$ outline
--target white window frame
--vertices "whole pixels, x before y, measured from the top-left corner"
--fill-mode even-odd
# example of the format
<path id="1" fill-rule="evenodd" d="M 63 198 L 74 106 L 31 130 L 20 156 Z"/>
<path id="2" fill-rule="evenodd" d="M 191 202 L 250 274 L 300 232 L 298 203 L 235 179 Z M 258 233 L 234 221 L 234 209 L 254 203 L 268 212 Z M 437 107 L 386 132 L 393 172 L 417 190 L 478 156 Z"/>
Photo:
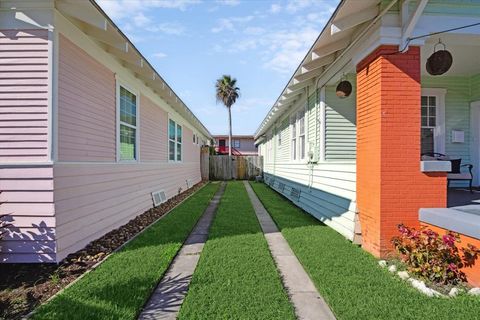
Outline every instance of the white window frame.
<path id="1" fill-rule="evenodd" d="M 129 163 L 136 163 L 140 161 L 139 157 L 140 153 L 140 102 L 139 95 L 138 91 L 127 85 L 123 82 L 117 79 L 116 82 L 116 162 Z M 136 126 L 131 125 L 120 121 L 120 87 L 122 87 L 126 90 L 135 95 L 136 99 Z M 131 160 L 122 160 L 120 152 L 120 128 L 121 124 L 125 125 L 129 127 L 135 128 L 135 159 Z"/>
<path id="2" fill-rule="evenodd" d="M 297 130 L 298 132 L 297 123 L 297 112 L 295 111 L 289 116 L 289 120 L 290 140 L 290 160 L 293 161 L 297 161 L 297 141 L 298 143 L 297 136 Z M 294 122 L 291 118 L 295 118 Z"/>
<path id="3" fill-rule="evenodd" d="M 168 118 L 167 131 L 167 154 L 168 162 L 173 163 L 182 163 L 184 159 L 184 133 L 185 127 L 184 125 L 179 123 L 176 119 L 170 117 Z M 169 133 L 170 123 L 171 120 L 175 123 L 175 141 L 174 160 L 170 160 L 170 141 L 171 141 Z M 181 160 L 177 160 L 178 137 L 177 134 L 179 125 L 182 129 L 182 140 L 180 144 L 180 148 Z"/>
<path id="4" fill-rule="evenodd" d="M 307 143 L 306 139 L 307 137 L 306 118 L 307 116 L 306 107 L 302 108 L 297 109 L 297 120 L 298 136 L 298 151 L 297 149 L 298 154 L 297 156 L 298 160 L 302 162 L 306 159 L 307 149 Z M 303 134 L 301 134 L 300 129 L 301 128 L 300 123 L 300 119 L 299 115 L 302 111 L 303 113 Z M 303 137 L 304 149 L 303 151 L 304 153 L 302 158 L 301 151 L 301 143 L 300 143 L 302 136 Z"/>
<path id="5" fill-rule="evenodd" d="M 438 153 L 445 154 L 446 133 L 445 122 L 445 98 L 447 90 L 443 88 L 421 88 L 421 96 L 432 96 L 436 97 L 436 121 L 434 131 L 434 152 Z M 421 102 L 420 107 L 421 109 Z"/>
<path id="6" fill-rule="evenodd" d="M 241 144 L 240 139 L 233 139 L 233 148 L 241 148 Z M 238 140 L 238 147 L 237 147 L 235 142 L 237 142 Z"/>
<path id="7" fill-rule="evenodd" d="M 307 103 L 302 103 L 289 117 L 290 143 L 290 162 L 298 162 L 302 163 L 308 161 L 307 139 L 308 135 L 307 118 L 308 114 L 307 109 Z M 299 115 L 302 111 L 304 114 L 303 118 L 304 124 L 304 131 L 303 135 L 300 135 L 300 122 Z M 300 144 L 301 136 L 303 136 L 305 148 L 304 152 L 304 156 L 305 157 L 301 158 L 301 149 Z M 295 117 L 295 132 L 294 130 L 292 120 L 293 117 Z M 295 139 L 295 147 L 293 147 L 294 141 Z M 295 136 L 292 134 L 295 133 Z"/>

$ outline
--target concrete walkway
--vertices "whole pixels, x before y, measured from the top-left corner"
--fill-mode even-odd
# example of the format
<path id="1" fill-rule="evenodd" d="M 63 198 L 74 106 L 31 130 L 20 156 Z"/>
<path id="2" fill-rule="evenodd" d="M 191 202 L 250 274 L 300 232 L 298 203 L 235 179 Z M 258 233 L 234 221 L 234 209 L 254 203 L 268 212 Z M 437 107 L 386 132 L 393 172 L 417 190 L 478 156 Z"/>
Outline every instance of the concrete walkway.
<path id="1" fill-rule="evenodd" d="M 270 250 L 282 277 L 282 282 L 288 293 L 291 301 L 294 305 L 297 318 L 303 320 L 310 320 L 317 319 L 326 320 L 335 319 L 334 315 L 324 300 L 319 294 L 310 278 L 296 257 L 283 236 L 247 181 L 243 181 L 266 239 Z"/>
<path id="2" fill-rule="evenodd" d="M 138 318 L 143 320 L 150 319 L 172 320 L 176 318 L 187 293 L 189 285 L 198 262 L 205 243 L 207 241 L 209 229 L 215 215 L 220 200 L 225 190 L 225 183 L 223 182 L 207 208 L 186 241 L 147 303 Z"/>

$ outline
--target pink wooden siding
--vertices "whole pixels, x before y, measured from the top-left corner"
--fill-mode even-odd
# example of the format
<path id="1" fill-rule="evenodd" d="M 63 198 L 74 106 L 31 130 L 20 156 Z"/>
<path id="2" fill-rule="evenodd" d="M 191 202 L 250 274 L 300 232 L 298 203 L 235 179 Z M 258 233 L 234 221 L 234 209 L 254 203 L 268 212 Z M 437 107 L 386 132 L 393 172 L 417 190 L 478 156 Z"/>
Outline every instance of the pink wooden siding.
<path id="1" fill-rule="evenodd" d="M 190 179 L 194 184 L 200 181 L 200 174 L 199 161 L 179 164 L 172 163 L 130 164 L 55 164 L 54 168 L 55 194 L 55 202 L 57 233 L 58 259 L 62 259 L 69 253 L 74 252 L 82 248 L 91 241 L 124 224 L 153 206 L 151 192 L 159 190 L 165 190 L 168 198 L 177 194 L 180 188 L 186 190 L 186 180 Z"/>
<path id="2" fill-rule="evenodd" d="M 184 144 L 183 150 L 184 152 L 184 161 L 188 162 L 192 162 L 199 161 L 200 157 L 200 149 L 199 145 L 195 144 L 193 144 L 193 133 L 191 129 L 185 128 L 183 132 Z"/>
<path id="3" fill-rule="evenodd" d="M 60 34 L 59 41 L 58 107 L 58 156 L 60 161 L 114 161 L 116 156 L 116 129 L 115 78 L 112 72 L 66 38 Z"/>
<path id="4" fill-rule="evenodd" d="M 168 114 L 149 99 L 142 95 L 140 99 L 140 157 L 141 161 L 162 161 L 166 162 L 168 160 L 167 155 L 168 144 L 167 143 L 167 130 Z"/>
<path id="5" fill-rule="evenodd" d="M 49 159 L 48 142 L 48 99 L 49 95 L 48 78 L 48 30 L 0 30 L 0 162 L 37 161 L 45 161 Z"/>
<path id="6" fill-rule="evenodd" d="M 0 166 L 0 210 L 0 215 L 8 215 L 3 219 L 12 225 L 6 229 L 6 235 L 1 244 L 0 262 L 56 262 L 55 235 L 55 224 L 53 197 L 53 170 L 51 165 L 39 166 L 20 165 Z"/>
<path id="7" fill-rule="evenodd" d="M 140 154 L 140 163 L 116 163 L 116 131 L 115 78 L 113 73 L 67 39 L 60 35 L 59 41 L 58 98 L 58 150 L 59 162 L 43 165 L 11 164 L 0 166 L 0 214 L 9 214 L 5 219 L 12 222 L 5 240 L 1 244 L 0 262 L 59 262 L 69 254 L 85 247 L 88 243 L 117 228 L 153 206 L 151 192 L 165 190 L 168 199 L 187 188 L 187 179 L 196 184 L 200 179 L 199 147 L 192 143 L 193 132 L 184 126 L 183 147 L 183 162 L 171 163 L 167 161 L 167 128 L 168 114 L 146 97 L 140 96 L 139 142 Z M 47 66 L 38 61 L 48 62 L 48 53 L 42 49 L 31 51 L 32 43 L 37 43 L 35 48 L 43 48 L 47 35 L 39 32 L 21 33 L 31 35 L 26 45 L 7 45 L 5 52 L 2 42 L 18 41 L 4 30 L 0 39 L 0 159 L 11 149 L 17 153 L 0 161 L 20 160 L 47 161 L 47 111 L 48 91 L 43 85 L 48 83 Z M 30 64 L 18 63 L 12 52 L 22 59 L 33 59 Z M 42 150 L 41 156 L 32 156 Z M 4 72 L 4 64 L 10 72 Z"/>

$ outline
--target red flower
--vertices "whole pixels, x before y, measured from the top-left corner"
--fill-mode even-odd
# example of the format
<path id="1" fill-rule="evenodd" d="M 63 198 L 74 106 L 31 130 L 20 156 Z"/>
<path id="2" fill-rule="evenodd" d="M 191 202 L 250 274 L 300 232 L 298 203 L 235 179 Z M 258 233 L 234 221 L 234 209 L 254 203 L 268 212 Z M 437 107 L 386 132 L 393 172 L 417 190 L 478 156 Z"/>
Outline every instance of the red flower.
<path id="1" fill-rule="evenodd" d="M 447 235 L 443 235 L 442 239 L 444 244 L 450 247 L 453 247 L 455 243 L 455 237 L 450 234 L 445 234 Z"/>

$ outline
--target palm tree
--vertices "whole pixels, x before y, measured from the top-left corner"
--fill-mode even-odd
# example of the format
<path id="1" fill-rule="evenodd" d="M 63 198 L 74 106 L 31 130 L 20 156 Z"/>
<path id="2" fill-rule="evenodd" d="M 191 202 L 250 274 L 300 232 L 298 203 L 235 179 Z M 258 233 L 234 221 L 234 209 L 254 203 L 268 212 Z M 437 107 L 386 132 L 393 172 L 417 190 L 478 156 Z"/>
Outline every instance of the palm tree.
<path id="1" fill-rule="evenodd" d="M 222 102 L 226 106 L 228 110 L 229 120 L 229 156 L 231 156 L 232 144 L 232 131 L 231 108 L 236 101 L 239 97 L 240 93 L 240 89 L 236 85 L 237 80 L 229 75 L 223 75 L 221 78 L 217 79 L 215 87 L 216 87 L 216 96 L 217 102 Z"/>

